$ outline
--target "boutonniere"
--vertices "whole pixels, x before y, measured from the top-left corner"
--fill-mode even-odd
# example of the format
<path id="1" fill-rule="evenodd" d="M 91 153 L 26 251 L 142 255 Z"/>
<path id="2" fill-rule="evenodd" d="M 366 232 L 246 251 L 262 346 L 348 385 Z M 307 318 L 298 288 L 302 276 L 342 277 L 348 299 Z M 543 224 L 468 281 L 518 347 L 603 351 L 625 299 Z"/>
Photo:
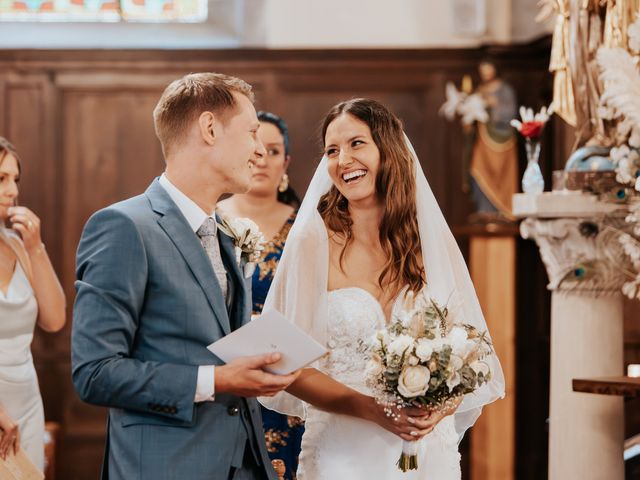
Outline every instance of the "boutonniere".
<path id="1" fill-rule="evenodd" d="M 255 268 L 255 264 L 259 259 L 265 243 L 263 235 L 256 223 L 247 218 L 222 218 L 221 223 L 217 224 L 221 231 L 231 237 L 234 242 L 236 261 L 240 267 L 241 260 L 245 260 L 245 276 L 250 276 L 246 271 L 248 266 L 252 273 Z"/>

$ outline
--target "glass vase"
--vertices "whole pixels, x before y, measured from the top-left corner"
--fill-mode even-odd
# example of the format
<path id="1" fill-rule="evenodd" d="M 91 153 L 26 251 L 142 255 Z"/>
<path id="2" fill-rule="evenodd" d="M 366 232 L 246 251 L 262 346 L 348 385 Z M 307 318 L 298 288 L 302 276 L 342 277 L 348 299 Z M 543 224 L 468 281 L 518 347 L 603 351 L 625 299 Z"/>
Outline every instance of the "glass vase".
<path id="1" fill-rule="evenodd" d="M 526 138 L 525 143 L 527 158 L 527 166 L 522 179 L 522 189 L 525 194 L 539 194 L 543 192 L 544 188 L 544 179 L 539 165 L 540 145 L 539 139 Z"/>

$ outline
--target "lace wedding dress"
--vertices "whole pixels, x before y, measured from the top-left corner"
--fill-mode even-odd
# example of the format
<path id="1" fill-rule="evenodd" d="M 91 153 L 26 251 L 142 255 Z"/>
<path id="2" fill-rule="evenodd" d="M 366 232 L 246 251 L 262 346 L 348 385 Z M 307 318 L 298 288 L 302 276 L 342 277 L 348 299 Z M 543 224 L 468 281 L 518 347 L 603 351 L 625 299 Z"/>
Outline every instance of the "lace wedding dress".
<path id="1" fill-rule="evenodd" d="M 303 437 L 298 476 L 299 480 L 334 480 L 339 479 L 360 480 L 385 479 L 418 480 L 457 480 L 461 478 L 458 436 L 455 432 L 452 415 L 443 419 L 431 433 L 420 441 L 418 457 L 419 470 L 402 473 L 396 466 L 402 447 L 402 439 L 373 423 L 352 417 L 324 412 L 308 405 L 305 433 Z M 365 384 L 364 373 L 368 359 L 366 349 L 375 331 L 384 327 L 385 323 L 384 313 L 378 301 L 365 290 L 358 288 L 343 288 L 328 293 L 328 345 L 331 354 L 320 363 L 319 369 L 333 378 L 364 394 L 373 395 Z M 396 299 L 393 309 L 400 308 L 401 303 Z"/>

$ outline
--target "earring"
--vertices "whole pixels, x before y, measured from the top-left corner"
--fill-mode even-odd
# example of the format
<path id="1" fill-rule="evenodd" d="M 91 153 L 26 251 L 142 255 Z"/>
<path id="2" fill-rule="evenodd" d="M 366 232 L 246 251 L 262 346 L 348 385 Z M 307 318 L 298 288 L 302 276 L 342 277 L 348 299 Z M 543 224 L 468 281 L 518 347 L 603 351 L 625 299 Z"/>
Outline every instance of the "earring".
<path id="1" fill-rule="evenodd" d="M 279 184 L 278 189 L 279 193 L 284 193 L 289 187 L 289 178 L 287 173 L 284 173 Z"/>

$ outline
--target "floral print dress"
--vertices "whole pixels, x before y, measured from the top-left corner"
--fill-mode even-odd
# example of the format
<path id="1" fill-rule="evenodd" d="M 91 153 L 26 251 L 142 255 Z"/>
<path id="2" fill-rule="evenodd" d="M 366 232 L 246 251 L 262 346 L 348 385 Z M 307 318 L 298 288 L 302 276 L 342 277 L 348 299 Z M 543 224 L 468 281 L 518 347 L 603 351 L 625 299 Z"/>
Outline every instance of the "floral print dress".
<path id="1" fill-rule="evenodd" d="M 295 480 L 302 437 L 304 430 L 304 425 L 301 419 L 280 414 L 262 407 L 262 414 L 267 450 L 271 459 L 279 459 L 284 461 L 286 468 L 285 480 Z M 257 315 L 261 313 L 278 264 L 283 251 L 286 239 L 295 219 L 297 211 L 294 211 L 276 235 L 265 246 L 252 279 L 253 314 Z"/>

